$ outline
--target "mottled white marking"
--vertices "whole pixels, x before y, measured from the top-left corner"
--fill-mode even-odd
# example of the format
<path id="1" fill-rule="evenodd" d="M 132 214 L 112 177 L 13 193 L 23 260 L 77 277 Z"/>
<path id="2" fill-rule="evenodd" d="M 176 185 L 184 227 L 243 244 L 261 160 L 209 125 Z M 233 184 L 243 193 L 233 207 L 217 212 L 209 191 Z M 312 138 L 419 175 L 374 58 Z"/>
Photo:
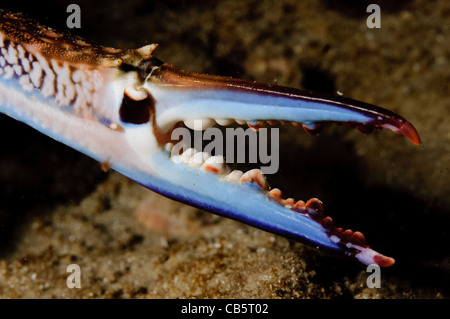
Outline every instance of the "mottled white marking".
<path id="1" fill-rule="evenodd" d="M 9 44 L 7 54 L 5 57 L 8 62 L 10 65 L 14 65 L 18 63 L 18 55 L 17 51 L 12 43 Z"/>
<path id="2" fill-rule="evenodd" d="M 36 55 L 36 58 L 38 62 L 42 68 L 43 72 L 43 82 L 41 90 L 41 93 L 46 97 L 51 96 L 55 94 L 55 75 L 53 71 L 50 67 L 46 59 L 40 55 Z"/>
<path id="3" fill-rule="evenodd" d="M 72 74 L 72 81 L 75 83 L 81 83 L 85 81 L 86 79 L 86 73 L 81 71 L 82 70 L 75 70 Z"/>
<path id="4" fill-rule="evenodd" d="M 26 52 L 24 48 L 20 45 L 17 45 L 17 55 L 19 59 L 21 59 L 25 58 L 25 52 Z"/>
<path id="5" fill-rule="evenodd" d="M 4 37 L 1 33 L 0 61 L 0 74 L 3 74 L 4 79 L 11 79 L 16 75 L 19 83 L 22 87 L 24 91 L 32 91 L 35 87 L 45 97 L 54 96 L 56 102 L 61 106 L 67 106 L 73 103 L 74 108 L 78 114 L 85 116 L 92 113 L 93 103 L 99 99 L 95 97 L 97 90 L 101 88 L 103 84 L 103 79 L 101 74 L 97 70 L 83 69 L 75 69 L 67 62 L 59 62 L 56 60 L 51 60 L 38 53 L 29 53 L 24 46 L 9 42 L 6 48 L 3 38 Z"/>
<path id="6" fill-rule="evenodd" d="M 30 73 L 29 73 L 31 81 L 36 88 L 38 88 L 41 86 L 42 80 L 42 69 L 39 63 L 39 62 L 34 61 L 36 62 L 32 62 L 32 69 Z"/>
<path id="7" fill-rule="evenodd" d="M 21 76 L 22 74 L 22 70 L 23 72 L 21 65 L 15 64 L 17 65 L 14 65 L 12 66 L 17 76 Z"/>
<path id="8" fill-rule="evenodd" d="M 12 67 L 8 65 L 7 66 L 6 65 L 4 69 L 5 75 L 5 79 L 11 79 L 14 75 L 14 71 L 13 67 Z"/>
<path id="9" fill-rule="evenodd" d="M 1 47 L 0 50 L 1 57 L 2 55 L 5 59 L 5 61 L 8 54 L 8 51 L 3 47 Z"/>
<path id="10" fill-rule="evenodd" d="M 29 73 L 31 70 L 31 66 L 30 61 L 26 58 L 22 58 L 20 61 L 20 62 L 22 65 L 23 69 L 25 73 Z"/>
<path id="11" fill-rule="evenodd" d="M 98 70 L 95 70 L 91 71 L 91 78 L 90 78 L 93 84 L 93 88 L 94 90 L 98 90 L 103 84 L 103 79 L 99 71 Z"/>
<path id="12" fill-rule="evenodd" d="M 21 76 L 19 80 L 19 82 L 25 91 L 32 91 L 34 89 L 34 85 L 31 82 L 28 74 L 24 74 L 26 75 Z"/>
<path id="13" fill-rule="evenodd" d="M 71 80 L 71 72 L 68 63 L 64 62 L 61 64 L 55 61 L 51 61 L 51 65 L 56 77 L 56 94 L 55 98 L 59 105 L 69 105 L 75 96 L 75 86 Z"/>

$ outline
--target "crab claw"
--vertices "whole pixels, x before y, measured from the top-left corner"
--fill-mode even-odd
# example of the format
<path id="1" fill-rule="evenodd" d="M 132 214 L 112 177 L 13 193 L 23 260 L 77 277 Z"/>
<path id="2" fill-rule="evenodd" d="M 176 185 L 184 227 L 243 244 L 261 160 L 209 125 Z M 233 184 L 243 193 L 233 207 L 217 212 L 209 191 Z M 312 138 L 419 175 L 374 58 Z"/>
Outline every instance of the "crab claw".
<path id="1" fill-rule="evenodd" d="M 415 128 L 401 117 L 382 108 L 340 97 L 319 95 L 295 89 L 228 78 L 185 72 L 163 63 L 153 57 L 154 44 L 135 50 L 122 50 L 92 46 L 79 39 L 65 36 L 55 37 L 56 32 L 42 27 L 31 28 L 32 22 L 0 10 L 0 15 L 5 22 L 0 24 L 0 43 L 10 48 L 1 50 L 2 67 L 0 77 L 0 111 L 27 124 L 52 137 L 92 157 L 152 190 L 171 198 L 313 246 L 357 260 L 365 264 L 392 265 L 394 260 L 376 252 L 367 245 L 361 233 L 335 227 L 331 219 L 323 214 L 322 204 L 316 199 L 305 202 L 283 199 L 280 190 L 270 188 L 263 173 L 257 169 L 246 172 L 232 171 L 221 158 L 193 149 L 186 150 L 181 154 L 174 153 L 170 143 L 173 130 L 182 122 L 194 130 L 202 130 L 216 124 L 227 125 L 235 121 L 239 124 L 247 124 L 256 130 L 261 126 L 279 121 L 302 125 L 309 132 L 315 132 L 321 124 L 330 122 L 347 123 L 367 132 L 372 128 L 386 128 L 406 137 L 416 144 L 421 143 Z M 201 120 L 200 127 L 191 124 L 196 120 Z"/>
<path id="2" fill-rule="evenodd" d="M 182 154 L 171 157 L 166 150 L 171 132 L 181 121 L 194 130 L 203 130 L 216 124 L 227 125 L 235 121 L 257 129 L 264 122 L 271 124 L 275 121 L 286 121 L 303 126 L 309 131 L 314 131 L 319 124 L 333 122 L 348 123 L 363 130 L 374 128 L 386 128 L 406 137 L 416 145 L 420 143 L 418 133 L 411 124 L 397 114 L 376 106 L 340 97 L 317 95 L 301 90 L 223 77 L 186 72 L 154 60 L 146 70 L 144 87 L 151 98 L 151 128 L 141 123 L 121 123 L 126 133 L 137 131 L 142 133 L 128 135 L 129 144 L 140 145 L 135 151 L 143 151 L 142 145 L 151 145 L 143 137 L 151 131 L 154 133 L 156 146 L 148 147 L 141 157 L 153 167 L 152 175 L 136 170 L 116 168 L 145 186 L 169 197 L 289 238 L 357 260 L 364 264 L 377 264 L 384 267 L 394 265 L 394 259 L 383 255 L 371 249 L 360 232 L 345 231 L 334 226 L 331 218 L 325 217 L 318 201 L 299 202 L 294 203 L 293 199 L 282 199 L 281 191 L 269 187 L 262 172 L 256 169 L 248 172 L 232 171 L 222 161 L 214 162 L 209 155 L 190 148 Z M 201 120 L 200 128 L 191 124 L 196 120 Z M 197 158 L 200 162 L 194 165 Z"/>

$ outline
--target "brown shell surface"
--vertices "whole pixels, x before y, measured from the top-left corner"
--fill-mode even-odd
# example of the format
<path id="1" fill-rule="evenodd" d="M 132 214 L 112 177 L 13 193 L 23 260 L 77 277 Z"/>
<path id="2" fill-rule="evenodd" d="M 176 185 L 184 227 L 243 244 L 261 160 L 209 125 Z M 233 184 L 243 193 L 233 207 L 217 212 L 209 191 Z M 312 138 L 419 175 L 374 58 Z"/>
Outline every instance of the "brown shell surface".
<path id="1" fill-rule="evenodd" d="M 122 72 L 117 68 L 124 64 L 137 68 L 143 61 L 152 57 L 152 53 L 157 44 L 148 45 L 138 49 L 117 49 L 88 43 L 81 38 L 43 26 L 33 20 L 26 18 L 21 14 L 14 14 L 0 9 L 0 74 L 6 80 L 15 79 L 25 92 L 32 92 L 37 89 L 43 97 L 53 97 L 58 106 L 72 106 L 75 114 L 88 118 L 93 118 L 95 113 L 105 115 L 109 112 L 101 107 L 110 103 L 105 95 L 106 85 Z"/>
<path id="2" fill-rule="evenodd" d="M 21 14 L 11 13 L 4 10 L 0 10 L 0 31 L 5 38 L 15 43 L 25 46 L 32 46 L 38 49 L 41 54 L 48 58 L 62 60 L 67 62 L 89 64 L 95 66 L 118 66 L 125 60 L 142 60 L 142 55 L 138 50 L 130 49 L 118 49 L 91 44 L 79 37 L 57 31 L 51 28 L 41 25 L 33 20 L 26 18 Z"/>

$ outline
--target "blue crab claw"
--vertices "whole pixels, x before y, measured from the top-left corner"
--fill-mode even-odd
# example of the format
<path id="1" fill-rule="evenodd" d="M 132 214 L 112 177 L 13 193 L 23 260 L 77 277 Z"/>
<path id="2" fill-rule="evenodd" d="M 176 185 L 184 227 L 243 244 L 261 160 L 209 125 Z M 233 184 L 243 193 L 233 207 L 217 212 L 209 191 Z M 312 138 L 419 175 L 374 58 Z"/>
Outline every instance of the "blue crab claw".
<path id="1" fill-rule="evenodd" d="M 216 124 L 227 125 L 236 120 L 240 124 L 248 124 L 255 129 L 279 121 L 302 125 L 309 132 L 315 132 L 321 124 L 330 122 L 347 123 L 364 131 L 374 128 L 386 128 L 406 137 L 416 144 L 420 143 L 419 136 L 413 126 L 400 116 L 376 106 L 339 97 L 328 97 L 294 89 L 222 77 L 185 72 L 163 63 L 152 56 L 155 44 L 138 49 L 117 49 L 91 45 L 79 38 L 58 33 L 17 15 L 0 10 L 0 111 L 102 162 L 148 188 L 174 199 L 310 245 L 317 248 L 358 260 L 364 264 L 393 265 L 394 259 L 381 255 L 370 248 L 361 233 L 335 227 L 331 219 L 324 214 L 321 202 L 315 198 L 306 202 L 283 199 L 280 190 L 270 188 L 263 173 L 258 168 L 245 172 L 231 170 L 220 158 L 191 148 L 179 153 L 173 151 L 172 134 L 183 122 L 195 131 L 202 130 Z M 201 119 L 199 127 L 194 124 Z"/>
<path id="2" fill-rule="evenodd" d="M 169 154 L 172 130 L 182 122 L 193 129 L 203 130 L 218 123 L 225 125 L 235 121 L 242 124 L 246 122 L 254 128 L 262 122 L 285 121 L 301 124 L 309 130 L 314 130 L 318 124 L 332 122 L 348 123 L 363 128 L 378 127 L 387 128 L 410 139 L 415 144 L 420 144 L 419 137 L 414 127 L 401 117 L 382 108 L 340 97 L 325 97 L 295 89 L 215 76 L 185 72 L 166 64 L 153 64 L 145 73 L 145 82 L 143 86 L 148 93 L 149 109 L 140 114 L 143 109 L 131 102 L 122 107 L 122 114 L 133 114 L 133 116 L 122 116 L 122 125 L 131 142 L 146 162 L 150 162 L 155 171 L 146 175 L 141 171 L 118 167 L 119 171 L 151 189 L 177 200 L 307 244 L 317 248 L 358 260 L 364 264 L 377 264 L 381 266 L 392 266 L 394 259 L 375 252 L 366 243 L 362 233 L 335 227 L 331 218 L 324 215 L 321 202 L 315 198 L 306 202 L 282 199 L 280 190 L 270 188 L 263 173 L 256 168 L 245 173 L 237 170 L 233 171 L 217 157 L 190 148 L 179 154 Z M 149 134 L 148 122 L 156 140 L 150 149 L 144 133 Z M 201 120 L 201 127 L 195 127 L 191 124 L 196 120 Z"/>

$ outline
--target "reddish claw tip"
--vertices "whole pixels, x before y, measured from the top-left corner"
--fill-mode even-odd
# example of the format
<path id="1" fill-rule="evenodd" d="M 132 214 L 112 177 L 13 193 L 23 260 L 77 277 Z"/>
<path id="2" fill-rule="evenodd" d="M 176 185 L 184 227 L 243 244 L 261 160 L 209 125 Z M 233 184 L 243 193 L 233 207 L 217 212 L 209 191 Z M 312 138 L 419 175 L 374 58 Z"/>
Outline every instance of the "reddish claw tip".
<path id="1" fill-rule="evenodd" d="M 381 267 L 388 267 L 392 266 L 395 262 L 393 258 L 385 256 L 373 250 L 367 246 L 359 246 L 355 244 L 346 244 L 350 247 L 357 250 L 357 253 L 353 256 L 364 264 L 368 265 L 372 264 L 376 264 Z"/>
<path id="2" fill-rule="evenodd" d="M 390 257 L 385 256 L 380 254 L 376 254 L 373 258 L 374 263 L 375 263 L 381 267 L 388 267 L 392 266 L 395 262 L 395 259 Z"/>
<path id="3" fill-rule="evenodd" d="M 389 129 L 407 138 L 415 145 L 420 145 L 421 141 L 418 133 L 412 124 L 404 120 L 402 122 L 396 123 L 398 125 L 387 124 L 383 124 L 382 127 Z"/>
<path id="4" fill-rule="evenodd" d="M 408 122 L 403 122 L 399 127 L 397 131 L 397 133 L 404 136 L 410 140 L 415 145 L 420 145 L 421 142 L 418 133 L 414 127 Z"/>

